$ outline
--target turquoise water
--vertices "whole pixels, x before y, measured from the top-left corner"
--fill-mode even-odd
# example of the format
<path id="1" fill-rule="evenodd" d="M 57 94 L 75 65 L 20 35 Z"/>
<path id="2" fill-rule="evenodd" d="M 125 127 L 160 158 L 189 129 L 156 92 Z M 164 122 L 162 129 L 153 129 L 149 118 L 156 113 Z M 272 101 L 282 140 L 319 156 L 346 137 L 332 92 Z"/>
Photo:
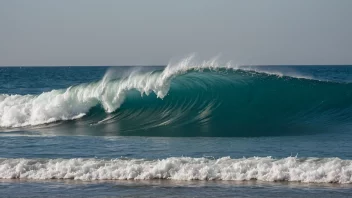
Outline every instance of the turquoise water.
<path id="1" fill-rule="evenodd" d="M 169 67 L 64 67 L 0 68 L 0 184 L 1 195 L 13 197 L 61 196 L 123 196 L 202 197 L 206 196 L 291 197 L 343 197 L 351 194 L 352 171 L 351 134 L 352 96 L 352 66 L 304 66 L 258 67 L 232 68 L 217 66 L 205 66 Z"/>

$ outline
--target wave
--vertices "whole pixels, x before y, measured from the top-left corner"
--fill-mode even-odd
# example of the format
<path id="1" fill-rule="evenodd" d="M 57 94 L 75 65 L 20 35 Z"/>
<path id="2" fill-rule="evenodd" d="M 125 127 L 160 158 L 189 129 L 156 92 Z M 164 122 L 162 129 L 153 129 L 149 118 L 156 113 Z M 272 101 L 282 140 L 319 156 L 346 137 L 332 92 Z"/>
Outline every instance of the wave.
<path id="1" fill-rule="evenodd" d="M 37 95 L 12 95 L 4 94 L 0 95 L 0 128 L 10 128 L 34 126 L 68 120 L 74 120 L 97 130 L 102 125 L 117 125 L 114 129 L 121 135 L 191 136 L 244 136 L 275 135 L 305 133 L 314 133 L 324 131 L 332 131 L 338 128 L 350 126 L 352 119 L 352 84 L 346 83 L 318 81 L 305 76 L 295 75 L 287 76 L 283 74 L 267 72 L 259 69 L 237 67 L 230 64 L 218 64 L 216 60 L 206 61 L 200 64 L 194 63 L 191 56 L 175 64 L 169 64 L 165 69 L 146 71 L 142 69 L 117 74 L 110 70 L 101 81 L 72 86 L 66 89 L 54 90 Z M 68 125 L 73 122 L 63 122 Z"/>
<path id="2" fill-rule="evenodd" d="M 280 159 L 274 159 L 270 157 L 258 157 L 234 159 L 227 157 L 217 159 L 201 158 L 179 157 L 173 157 L 159 160 L 131 159 L 98 159 L 94 158 L 86 159 L 82 158 L 64 159 L 14 159 L 0 158 L 0 179 L 33 179 L 37 180 L 58 179 L 89 180 L 146 180 L 157 179 L 180 180 L 214 180 L 237 181 L 257 180 L 262 181 L 289 181 L 313 183 L 352 183 L 352 161 L 335 158 L 303 158 L 291 157 Z"/>

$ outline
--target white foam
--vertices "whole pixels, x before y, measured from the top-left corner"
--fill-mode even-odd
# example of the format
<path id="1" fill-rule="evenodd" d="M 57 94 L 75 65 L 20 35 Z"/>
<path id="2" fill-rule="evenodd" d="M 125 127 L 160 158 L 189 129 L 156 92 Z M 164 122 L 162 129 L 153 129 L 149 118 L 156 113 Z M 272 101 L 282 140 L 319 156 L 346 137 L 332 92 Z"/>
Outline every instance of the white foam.
<path id="1" fill-rule="evenodd" d="M 149 161 L 141 159 L 114 159 L 110 160 L 96 159 L 84 159 L 80 158 L 68 159 L 0 159 L 0 179 L 35 179 L 39 180 L 52 179 L 96 180 L 142 180 L 159 179 L 182 180 L 229 180 L 244 181 L 249 180 L 272 181 L 288 181 L 322 183 L 352 183 L 352 161 L 335 158 L 312 158 L 300 159 L 295 157 L 291 157 L 280 159 L 274 159 L 270 157 L 258 157 L 234 159 L 227 157 L 216 159 L 200 158 L 178 157 L 174 157 L 165 159 Z"/>

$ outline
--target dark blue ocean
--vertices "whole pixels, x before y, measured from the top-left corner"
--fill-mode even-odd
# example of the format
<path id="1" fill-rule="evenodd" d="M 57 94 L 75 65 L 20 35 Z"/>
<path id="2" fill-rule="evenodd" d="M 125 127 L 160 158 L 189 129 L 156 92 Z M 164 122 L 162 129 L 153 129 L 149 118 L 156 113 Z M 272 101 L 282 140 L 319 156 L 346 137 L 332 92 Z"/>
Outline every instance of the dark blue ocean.
<path id="1" fill-rule="evenodd" d="M 175 65 L 160 66 L 126 67 L 0 67 L 0 197 L 284 197 L 350 197 L 352 193 L 352 66 L 254 66 L 238 67 L 208 63 L 192 65 L 186 60 Z"/>

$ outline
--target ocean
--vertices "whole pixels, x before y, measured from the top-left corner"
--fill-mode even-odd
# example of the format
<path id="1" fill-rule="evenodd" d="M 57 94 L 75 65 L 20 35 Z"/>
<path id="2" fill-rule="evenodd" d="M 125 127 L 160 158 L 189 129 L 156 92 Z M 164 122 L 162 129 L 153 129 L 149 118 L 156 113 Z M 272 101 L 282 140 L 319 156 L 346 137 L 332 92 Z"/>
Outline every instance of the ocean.
<path id="1" fill-rule="evenodd" d="M 207 61 L 197 64 L 185 59 L 177 63 L 164 66 L 84 67 L 0 67 L 0 197 L 284 197 L 348 197 L 352 195 L 352 66 L 235 66 Z"/>

